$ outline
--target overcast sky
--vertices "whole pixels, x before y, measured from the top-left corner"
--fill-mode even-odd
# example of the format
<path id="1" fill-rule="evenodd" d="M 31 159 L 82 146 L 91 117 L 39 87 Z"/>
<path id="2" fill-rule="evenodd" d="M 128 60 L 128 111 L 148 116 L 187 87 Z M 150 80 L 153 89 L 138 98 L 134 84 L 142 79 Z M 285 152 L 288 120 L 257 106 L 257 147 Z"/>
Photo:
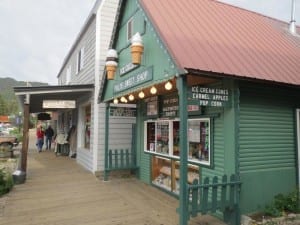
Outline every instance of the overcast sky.
<path id="1" fill-rule="evenodd" d="M 86 19 L 96 0 L 0 0 L 0 77 L 11 77 L 20 81 L 36 81 L 57 85 L 57 75 L 64 59 Z M 290 21 L 291 7 L 291 0 L 221 0 L 221 1 L 264 14 L 288 22 Z M 298 26 L 300 23 L 300 0 L 296 0 L 296 19 Z"/>

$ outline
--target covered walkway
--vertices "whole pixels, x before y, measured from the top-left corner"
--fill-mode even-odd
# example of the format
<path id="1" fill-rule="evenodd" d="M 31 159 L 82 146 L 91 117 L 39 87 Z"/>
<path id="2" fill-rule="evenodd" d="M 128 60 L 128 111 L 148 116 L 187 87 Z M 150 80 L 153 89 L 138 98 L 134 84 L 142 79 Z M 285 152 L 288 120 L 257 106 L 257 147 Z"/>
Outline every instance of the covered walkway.
<path id="1" fill-rule="evenodd" d="M 178 206 L 178 201 L 170 196 L 155 188 L 145 184 L 134 178 L 117 178 L 111 177 L 111 180 L 107 182 L 100 180 L 77 164 L 75 160 L 68 157 L 58 156 L 57 158 L 54 153 L 49 151 L 47 152 L 37 153 L 31 142 L 28 158 L 28 170 L 26 183 L 21 185 L 16 185 L 10 193 L 4 197 L 4 208 L 0 209 L 0 224 L 11 225 L 11 224 L 18 225 L 174 225 L 178 224 L 178 215 L 175 210 Z M 188 222 L 191 225 L 224 224 L 208 216 L 199 217 Z"/>

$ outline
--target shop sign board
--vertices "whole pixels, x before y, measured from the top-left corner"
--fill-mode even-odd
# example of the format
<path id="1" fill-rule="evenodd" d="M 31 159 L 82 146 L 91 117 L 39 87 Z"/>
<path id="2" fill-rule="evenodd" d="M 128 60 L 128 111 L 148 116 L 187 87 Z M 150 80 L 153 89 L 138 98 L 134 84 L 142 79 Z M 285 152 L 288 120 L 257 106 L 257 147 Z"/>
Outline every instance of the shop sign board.
<path id="1" fill-rule="evenodd" d="M 151 66 L 142 71 L 140 71 L 129 77 L 124 80 L 117 82 L 114 86 L 114 93 L 118 93 L 126 90 L 137 86 L 153 79 L 153 66 Z"/>
<path id="2" fill-rule="evenodd" d="M 43 108 L 47 109 L 52 108 L 61 108 L 61 109 L 65 108 L 72 109 L 76 108 L 76 102 L 73 100 L 43 100 Z"/>
<path id="3" fill-rule="evenodd" d="M 136 108 L 128 107 L 110 107 L 110 116 L 123 117 L 136 117 Z"/>
<path id="4" fill-rule="evenodd" d="M 121 76 L 127 73 L 128 72 L 129 72 L 137 67 L 138 66 L 134 64 L 130 62 L 130 63 L 127 64 L 122 67 L 121 67 L 119 71 L 120 75 Z"/>
<path id="5" fill-rule="evenodd" d="M 170 94 L 172 95 L 168 95 L 162 96 L 161 104 L 161 113 L 162 117 L 174 117 L 178 116 L 179 106 L 179 102 L 178 95 L 176 94 Z"/>
<path id="6" fill-rule="evenodd" d="M 190 86 L 188 92 L 188 97 L 189 103 L 197 104 L 201 106 L 222 107 L 231 107 L 230 91 L 229 89 L 223 88 L 214 88 L 199 86 Z"/>

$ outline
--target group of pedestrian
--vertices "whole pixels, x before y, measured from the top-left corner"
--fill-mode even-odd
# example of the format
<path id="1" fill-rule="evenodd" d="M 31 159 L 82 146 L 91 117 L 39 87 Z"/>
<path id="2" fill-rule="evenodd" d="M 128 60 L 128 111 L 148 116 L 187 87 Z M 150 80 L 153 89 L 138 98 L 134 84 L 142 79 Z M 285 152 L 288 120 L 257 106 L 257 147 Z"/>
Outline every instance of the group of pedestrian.
<path id="1" fill-rule="evenodd" d="M 44 143 L 44 139 L 46 139 L 46 150 L 51 150 L 51 144 L 53 140 L 54 135 L 54 131 L 51 126 L 52 125 L 48 125 L 47 129 L 45 131 L 42 126 L 43 125 L 41 125 L 37 127 L 36 135 L 37 139 L 37 141 L 36 145 L 38 149 L 38 152 L 41 152 L 43 148 Z"/>

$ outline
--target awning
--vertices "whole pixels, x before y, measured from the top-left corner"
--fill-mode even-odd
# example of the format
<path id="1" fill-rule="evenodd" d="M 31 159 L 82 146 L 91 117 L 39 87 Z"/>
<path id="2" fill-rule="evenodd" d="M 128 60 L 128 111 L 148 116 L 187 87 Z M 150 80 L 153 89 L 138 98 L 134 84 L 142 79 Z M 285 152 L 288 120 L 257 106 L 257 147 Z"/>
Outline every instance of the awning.
<path id="1" fill-rule="evenodd" d="M 87 97 L 91 96 L 91 95 L 94 90 L 94 84 L 85 84 L 83 85 L 70 85 L 48 86 L 26 87 L 14 87 L 14 91 L 19 100 L 22 108 L 28 97 L 29 103 L 29 113 L 35 113 L 49 111 L 49 109 L 43 109 L 43 100 L 72 100 L 77 102 L 80 98 Z M 61 108 L 56 109 L 54 108 L 50 111 L 61 110 Z"/>

